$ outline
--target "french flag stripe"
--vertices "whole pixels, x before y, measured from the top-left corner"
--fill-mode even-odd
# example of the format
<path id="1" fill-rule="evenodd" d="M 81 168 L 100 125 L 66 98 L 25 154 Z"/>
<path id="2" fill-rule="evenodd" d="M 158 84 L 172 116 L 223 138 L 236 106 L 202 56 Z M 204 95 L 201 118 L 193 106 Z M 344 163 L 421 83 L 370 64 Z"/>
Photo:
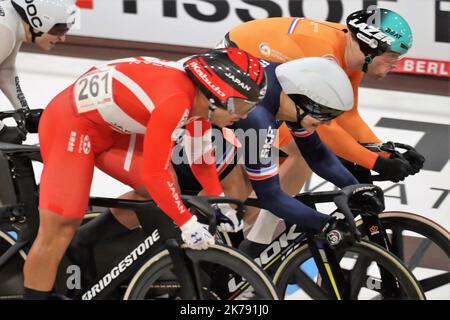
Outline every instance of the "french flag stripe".
<path id="1" fill-rule="evenodd" d="M 275 164 L 271 166 L 271 167 L 259 169 L 253 169 L 246 167 L 246 170 L 248 175 L 250 179 L 255 180 L 263 180 L 271 177 L 278 174 L 278 166 Z"/>
<path id="2" fill-rule="evenodd" d="M 223 158 L 223 161 L 219 164 L 218 162 L 217 165 L 217 173 L 220 174 L 223 172 L 233 158 L 236 152 L 235 148 L 233 147 L 229 149 L 227 149 L 226 153 Z"/>
<path id="3" fill-rule="evenodd" d="M 293 131 L 295 132 L 291 132 L 294 136 L 302 138 L 307 137 L 313 134 L 314 133 L 312 133 L 305 131 Z"/>

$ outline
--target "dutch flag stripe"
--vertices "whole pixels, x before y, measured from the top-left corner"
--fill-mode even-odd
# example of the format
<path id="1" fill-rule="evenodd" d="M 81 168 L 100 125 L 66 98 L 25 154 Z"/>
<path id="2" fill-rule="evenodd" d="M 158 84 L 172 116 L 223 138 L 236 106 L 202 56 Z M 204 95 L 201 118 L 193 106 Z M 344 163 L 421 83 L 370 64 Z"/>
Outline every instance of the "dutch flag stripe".
<path id="1" fill-rule="evenodd" d="M 295 18 L 292 22 L 289 28 L 288 32 L 289 34 L 293 34 L 295 29 L 297 26 L 300 20 L 300 18 Z"/>

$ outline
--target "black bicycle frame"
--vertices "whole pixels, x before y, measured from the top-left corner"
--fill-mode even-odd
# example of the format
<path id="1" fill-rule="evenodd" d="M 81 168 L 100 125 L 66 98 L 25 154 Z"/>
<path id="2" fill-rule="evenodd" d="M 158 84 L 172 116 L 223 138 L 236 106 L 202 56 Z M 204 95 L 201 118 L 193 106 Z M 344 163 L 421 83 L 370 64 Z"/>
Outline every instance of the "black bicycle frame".
<path id="1" fill-rule="evenodd" d="M 337 259 L 335 252 L 327 243 L 317 241 L 312 233 L 296 225 L 287 225 L 286 230 L 268 245 L 255 260 L 260 265 L 262 269 L 272 274 L 274 273 L 280 263 L 284 260 L 297 248 L 306 243 L 308 244 L 317 267 L 324 283 L 326 290 L 319 288 L 301 269 L 297 270 L 297 276 L 302 282 L 306 291 L 313 292 L 317 296 L 329 299 L 330 295 L 337 299 L 347 299 L 351 297 L 350 288 L 347 287 L 342 270 Z M 355 225 L 354 216 L 347 203 L 350 195 L 359 188 L 364 189 L 379 188 L 375 186 L 366 184 L 347 187 L 337 191 L 309 193 L 304 193 L 294 196 L 297 200 L 315 209 L 315 205 L 319 203 L 324 203 L 333 202 L 337 205 L 339 212 L 343 213 L 356 239 L 359 240 L 361 236 Z M 391 276 L 386 274 L 382 274 L 384 289 L 396 291 L 398 289 L 395 279 Z M 257 207 L 261 207 L 258 199 L 247 199 L 245 205 Z M 271 253 L 270 257 L 266 254 Z"/>
<path id="2" fill-rule="evenodd" d="M 21 250 L 27 247 L 33 241 L 37 234 L 39 224 L 38 203 L 38 193 L 31 161 L 34 160 L 40 161 L 39 147 L 17 145 L 5 143 L 0 143 L 0 184 L 2 187 L 0 190 L 0 202 L 2 205 L 0 208 L 0 215 L 1 221 L 8 220 L 8 224 L 12 226 L 18 234 L 18 238 L 15 244 L 6 251 L 0 258 L 0 269 L 11 258 Z"/>
<path id="3" fill-rule="evenodd" d="M 180 232 L 171 219 L 160 210 L 153 201 L 139 201 L 104 198 L 90 198 L 89 205 L 98 207 L 127 209 L 135 211 L 146 239 L 132 252 L 135 252 L 140 246 L 148 247 L 133 263 L 113 279 L 105 287 L 104 283 L 105 276 L 112 275 L 117 265 L 108 273 L 95 281 L 92 285 L 89 290 L 81 294 L 81 299 L 101 299 L 105 297 L 138 270 L 146 261 L 159 252 L 167 248 L 174 263 L 174 272 L 180 283 L 180 294 L 183 299 L 202 299 L 203 295 L 199 279 L 199 271 L 195 264 L 188 257 L 180 246 L 181 243 Z M 210 205 L 216 203 L 230 203 L 238 205 L 238 211 L 243 212 L 243 203 L 235 199 L 218 197 L 180 196 L 185 205 L 197 208 L 201 214 L 205 217 L 209 226 L 209 230 L 213 235 L 216 231 L 216 222 L 215 215 Z M 145 246 L 146 242 L 151 242 L 152 246 Z M 130 255 L 129 253 L 121 262 L 125 261 Z M 76 298 L 80 297 L 78 294 Z"/>

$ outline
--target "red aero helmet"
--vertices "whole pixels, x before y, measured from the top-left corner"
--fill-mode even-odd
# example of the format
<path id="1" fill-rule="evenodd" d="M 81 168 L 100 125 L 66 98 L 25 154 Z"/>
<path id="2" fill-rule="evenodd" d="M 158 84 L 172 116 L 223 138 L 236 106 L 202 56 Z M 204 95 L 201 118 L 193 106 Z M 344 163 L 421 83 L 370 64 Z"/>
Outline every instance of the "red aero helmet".
<path id="1" fill-rule="evenodd" d="M 222 108 L 234 113 L 246 113 L 253 109 L 256 104 L 264 98 L 266 91 L 266 79 L 263 66 L 259 63 L 258 59 L 244 51 L 236 48 L 225 48 L 223 49 L 217 49 L 192 56 L 188 60 L 184 62 L 184 68 L 189 76 L 208 99 L 213 108 L 217 107 Z"/>

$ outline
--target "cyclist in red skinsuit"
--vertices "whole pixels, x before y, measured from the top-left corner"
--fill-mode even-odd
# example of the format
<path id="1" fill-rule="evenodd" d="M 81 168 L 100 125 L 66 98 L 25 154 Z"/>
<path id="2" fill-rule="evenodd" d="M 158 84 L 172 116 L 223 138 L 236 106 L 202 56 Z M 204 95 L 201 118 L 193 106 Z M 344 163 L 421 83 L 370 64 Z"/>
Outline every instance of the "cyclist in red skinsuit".
<path id="1" fill-rule="evenodd" d="M 151 154 L 152 160 L 151 165 L 143 167 L 144 183 L 158 205 L 179 225 L 183 225 L 191 217 L 173 190 L 174 183 L 166 166 L 167 156 L 171 150 L 174 141 L 185 132 L 181 128 L 194 119 L 190 116 L 196 88 L 187 76 L 181 71 L 172 67 L 165 62 L 143 58 L 133 58 L 128 61 L 113 63 L 93 69 L 64 91 L 51 102 L 43 115 L 40 133 L 41 148 L 45 165 L 41 187 L 40 207 L 53 211 L 65 217 L 74 218 L 83 217 L 88 197 L 94 161 L 100 155 L 112 148 L 120 135 L 152 133 L 145 138 L 146 150 L 159 150 Z M 84 107 L 79 99 L 83 94 L 88 95 L 89 77 L 102 77 L 109 82 L 112 78 L 112 94 L 103 98 L 105 102 L 99 107 Z M 193 169 L 199 174 L 209 194 L 217 195 L 222 192 L 217 179 L 208 177 L 213 171 L 203 173 L 212 166 L 203 163 L 199 166 L 193 164 Z M 106 89 L 109 84 L 100 79 L 98 90 Z M 75 194 L 79 195 L 76 199 L 68 198 L 67 194 Z M 127 172 L 127 163 L 123 163 L 123 171 Z M 202 126 L 203 131 L 209 130 L 208 126 Z M 185 127 L 192 136 L 190 126 Z M 178 83 L 176 87 L 167 84 Z M 140 185 L 131 185 L 136 188 Z M 69 186 L 66 181 L 71 181 Z"/>
<path id="2" fill-rule="evenodd" d="M 48 297 L 53 285 L 59 263 L 84 215 L 87 206 L 95 161 L 106 171 L 119 173 L 114 177 L 136 188 L 140 187 L 138 178 L 125 176 L 132 166 L 131 160 L 136 134 L 144 134 L 143 163 L 140 180 L 157 205 L 181 227 L 183 240 L 194 249 L 204 249 L 215 240 L 190 213 L 180 199 L 177 187 L 170 174 L 172 149 L 174 142 L 186 132 L 186 136 L 207 135 L 211 123 L 205 121 L 198 133 L 191 124 L 195 119 L 204 118 L 220 126 L 229 125 L 246 116 L 259 101 L 265 85 L 263 69 L 256 59 L 238 49 L 226 49 L 193 56 L 184 65 L 152 58 L 139 57 L 114 61 L 90 70 L 52 100 L 45 110 L 41 119 L 39 131 L 44 167 L 41 179 L 40 194 L 40 228 L 24 268 L 24 299 L 44 299 Z M 205 161 L 197 161 L 191 165 L 207 194 L 220 195 L 222 190 L 215 168 L 214 156 L 207 140 L 201 155 Z M 123 136 L 132 135 L 124 163 L 106 163 L 109 151 L 113 152 L 123 146 Z M 220 70 L 214 71 L 214 66 L 225 69 L 237 79 L 253 88 L 252 92 L 244 92 L 234 84 L 226 83 Z"/>

